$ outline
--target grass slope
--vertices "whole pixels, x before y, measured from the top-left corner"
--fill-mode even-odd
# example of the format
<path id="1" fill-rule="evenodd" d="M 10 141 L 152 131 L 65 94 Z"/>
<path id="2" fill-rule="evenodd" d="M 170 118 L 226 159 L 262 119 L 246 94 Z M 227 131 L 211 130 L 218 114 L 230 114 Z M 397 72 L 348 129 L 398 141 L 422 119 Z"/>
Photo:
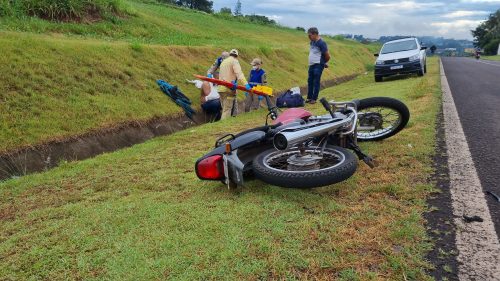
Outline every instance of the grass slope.
<path id="1" fill-rule="evenodd" d="M 115 23 L 105 21 L 89 24 L 50 22 L 35 18 L 0 18 L 0 75 L 0 152 L 12 149 L 76 135 L 125 121 L 144 120 L 159 116 L 174 116 L 182 113 L 180 109 L 162 94 L 155 83 L 156 79 L 163 79 L 179 86 L 193 100 L 195 109 L 199 107 L 199 91 L 191 85 L 184 84 L 186 78 L 191 79 L 194 73 L 203 74 L 223 49 L 239 48 L 244 71 L 249 73 L 250 67 L 248 63 L 255 57 L 262 57 L 270 85 L 279 90 L 306 83 L 308 42 L 304 33 L 289 29 L 259 25 L 218 18 L 212 15 L 165 6 L 133 2 L 126 2 L 134 14 Z M 331 69 L 325 72 L 324 79 L 362 72 L 374 61 L 369 47 L 349 41 L 336 41 L 327 39 L 334 57 Z"/>
<path id="2" fill-rule="evenodd" d="M 313 190 L 293 190 L 270 186 L 256 180 L 249 181 L 241 194 L 233 194 L 218 182 L 200 182 L 193 172 L 193 162 L 211 147 L 214 139 L 228 131 L 240 131 L 263 123 L 265 112 L 259 111 L 158 138 L 140 145 L 76 163 L 67 163 L 50 171 L 0 183 L 0 275 L 7 279 L 86 279 L 143 280 L 147 279 L 202 280 L 316 279 L 361 280 L 429 280 L 423 270 L 429 266 L 424 259 L 425 252 L 430 246 L 425 236 L 422 214 L 425 210 L 425 196 L 433 190 L 428 178 L 431 172 L 431 156 L 433 152 L 435 121 L 440 102 L 438 59 L 428 59 L 429 74 L 421 78 L 396 79 L 382 83 L 374 83 L 372 74 L 361 77 L 354 81 L 323 91 L 320 95 L 339 100 L 382 95 L 400 98 L 410 107 L 412 117 L 408 127 L 395 137 L 382 142 L 362 144 L 366 151 L 378 159 L 380 166 L 372 170 L 361 164 L 355 175 L 346 182 Z M 325 112 L 317 105 L 307 107 L 317 113 Z"/>
<path id="3" fill-rule="evenodd" d="M 483 59 L 488 60 L 500 61 L 500 55 L 496 56 L 484 56 L 480 57 Z"/>
<path id="4" fill-rule="evenodd" d="M 78 38 L 92 38 L 106 40 L 117 40 L 137 43 L 188 46 L 210 46 L 228 49 L 232 46 L 248 46 L 268 48 L 289 48 L 293 46 L 303 48 L 308 45 L 306 33 L 293 29 L 249 23 L 212 15 L 197 11 L 171 6 L 148 3 L 138 0 L 134 1 L 124 1 L 129 10 L 130 16 L 122 18 L 116 21 L 102 21 L 91 24 L 83 24 L 67 22 L 54 22 L 42 20 L 38 18 L 24 18 L 0 17 L 0 26 L 2 30 L 10 31 L 49 34 L 55 33 Z"/>
<path id="5" fill-rule="evenodd" d="M 96 20 L 107 19 L 112 19 L 124 12 L 122 0 L 87 0 L 83 1 L 61 0 L 29 0 L 7 1 L 2 0 L 0 3 L 0 16 L 12 16 L 19 17 L 36 16 L 43 19 L 67 21 L 71 20 L 80 22 L 85 21 L 91 22 Z"/>

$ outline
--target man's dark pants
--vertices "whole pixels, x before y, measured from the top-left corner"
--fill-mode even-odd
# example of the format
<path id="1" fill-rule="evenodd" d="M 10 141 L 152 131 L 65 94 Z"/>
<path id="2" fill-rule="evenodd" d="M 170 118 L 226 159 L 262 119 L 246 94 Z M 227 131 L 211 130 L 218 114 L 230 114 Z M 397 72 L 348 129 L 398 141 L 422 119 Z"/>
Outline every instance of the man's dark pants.
<path id="1" fill-rule="evenodd" d="M 208 101 L 201 105 L 202 109 L 208 114 L 213 115 L 214 119 L 215 120 L 219 120 L 221 116 L 221 111 L 222 107 L 221 106 L 220 99 L 215 99 L 217 100 L 212 100 Z"/>
<path id="2" fill-rule="evenodd" d="M 310 100 L 317 100 L 319 94 L 321 77 L 322 73 L 324 69 L 324 64 L 316 64 L 309 66 L 308 79 L 308 92 L 307 99 Z"/>

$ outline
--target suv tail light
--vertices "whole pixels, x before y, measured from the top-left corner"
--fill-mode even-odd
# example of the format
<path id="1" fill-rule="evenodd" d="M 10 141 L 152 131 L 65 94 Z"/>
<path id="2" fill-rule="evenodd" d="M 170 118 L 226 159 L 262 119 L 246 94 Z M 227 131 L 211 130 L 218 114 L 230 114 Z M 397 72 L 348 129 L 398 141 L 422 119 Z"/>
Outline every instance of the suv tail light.
<path id="1" fill-rule="evenodd" d="M 201 160 L 196 163 L 196 171 L 197 175 L 200 179 L 207 180 L 219 180 L 224 178 L 223 158 L 222 155 L 214 155 Z"/>

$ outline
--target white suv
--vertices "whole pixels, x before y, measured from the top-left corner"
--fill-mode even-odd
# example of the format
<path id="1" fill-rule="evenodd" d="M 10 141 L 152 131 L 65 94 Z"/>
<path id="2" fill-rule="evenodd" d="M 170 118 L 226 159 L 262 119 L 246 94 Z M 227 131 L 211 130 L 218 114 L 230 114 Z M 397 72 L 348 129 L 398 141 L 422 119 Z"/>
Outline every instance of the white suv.
<path id="1" fill-rule="evenodd" d="M 383 77 L 400 74 L 408 74 L 415 73 L 419 76 L 423 76 L 426 71 L 426 47 L 421 46 L 417 39 L 412 37 L 403 39 L 386 42 L 381 49 L 379 54 L 374 54 L 377 58 L 375 65 L 375 81 L 380 83 L 383 79 Z"/>

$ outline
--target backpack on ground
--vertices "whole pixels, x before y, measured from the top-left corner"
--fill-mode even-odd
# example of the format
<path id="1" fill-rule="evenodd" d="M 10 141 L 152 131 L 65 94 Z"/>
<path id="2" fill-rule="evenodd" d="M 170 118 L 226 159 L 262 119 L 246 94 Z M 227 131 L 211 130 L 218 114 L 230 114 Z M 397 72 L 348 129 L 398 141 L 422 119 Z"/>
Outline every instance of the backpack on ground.
<path id="1" fill-rule="evenodd" d="M 277 99 L 277 107 L 284 108 L 304 107 L 304 100 L 300 93 L 300 89 L 297 87 L 291 89 L 280 95 Z"/>

